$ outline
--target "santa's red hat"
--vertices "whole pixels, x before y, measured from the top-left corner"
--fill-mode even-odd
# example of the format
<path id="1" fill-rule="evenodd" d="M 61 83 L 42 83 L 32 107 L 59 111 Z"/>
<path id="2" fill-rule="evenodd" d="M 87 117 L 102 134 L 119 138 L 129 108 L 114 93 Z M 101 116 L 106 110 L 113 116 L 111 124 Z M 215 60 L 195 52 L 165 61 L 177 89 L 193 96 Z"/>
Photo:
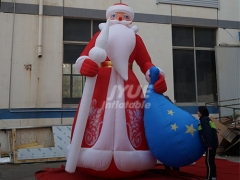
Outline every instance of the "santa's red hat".
<path id="1" fill-rule="evenodd" d="M 134 13 L 133 9 L 126 4 L 122 3 L 118 3 L 114 4 L 115 5 L 109 7 L 106 12 L 106 18 L 108 18 L 112 15 L 111 14 L 118 12 L 123 12 L 129 15 L 131 20 L 135 19 L 134 18 Z"/>

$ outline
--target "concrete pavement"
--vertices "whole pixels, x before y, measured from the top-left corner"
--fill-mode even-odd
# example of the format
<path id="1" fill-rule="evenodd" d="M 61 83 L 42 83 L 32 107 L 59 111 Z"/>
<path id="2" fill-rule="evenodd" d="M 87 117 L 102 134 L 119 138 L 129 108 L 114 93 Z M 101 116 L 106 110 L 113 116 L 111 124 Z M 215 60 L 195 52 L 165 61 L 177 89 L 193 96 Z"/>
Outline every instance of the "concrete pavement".
<path id="1" fill-rule="evenodd" d="M 22 164 L 1 164 L 0 167 L 0 180 L 36 180 L 35 175 L 34 177 L 35 172 L 36 172 L 48 167 L 51 168 L 57 168 L 61 167 L 62 163 L 64 166 L 66 162 L 64 161 L 60 162 L 54 162 L 40 163 Z M 216 158 L 222 159 L 226 159 L 233 162 L 237 162 L 240 163 L 240 156 L 216 156 Z"/>
<path id="2" fill-rule="evenodd" d="M 4 164 L 0 165 L 0 180 L 36 180 L 35 175 L 34 177 L 35 172 L 36 172 L 48 167 L 51 168 L 59 168 L 63 163 L 65 166 L 65 162 L 49 162 L 47 163 L 41 163 L 23 164 Z"/>

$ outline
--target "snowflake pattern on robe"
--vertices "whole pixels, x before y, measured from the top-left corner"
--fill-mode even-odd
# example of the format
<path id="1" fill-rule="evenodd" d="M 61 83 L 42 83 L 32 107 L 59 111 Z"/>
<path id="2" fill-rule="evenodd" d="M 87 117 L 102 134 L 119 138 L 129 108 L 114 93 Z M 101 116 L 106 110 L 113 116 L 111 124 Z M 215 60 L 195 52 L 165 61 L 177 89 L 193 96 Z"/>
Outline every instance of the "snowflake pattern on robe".
<path id="1" fill-rule="evenodd" d="M 84 137 L 85 135 L 85 141 L 87 145 L 91 146 L 95 144 L 98 138 L 99 137 L 101 124 L 103 123 L 102 120 L 101 116 L 103 111 L 103 108 L 98 108 L 96 107 L 97 101 L 96 99 L 93 99 L 91 105 L 88 119 L 89 123 L 85 131 Z"/>
<path id="2" fill-rule="evenodd" d="M 142 142 L 142 134 L 140 130 L 140 128 L 143 122 L 142 123 L 143 116 L 141 110 L 138 108 L 134 108 L 132 109 L 128 109 L 127 111 L 129 115 L 130 119 L 130 121 L 131 122 L 127 123 L 128 129 L 129 127 L 130 140 L 134 148 L 136 148 L 140 146 Z"/>

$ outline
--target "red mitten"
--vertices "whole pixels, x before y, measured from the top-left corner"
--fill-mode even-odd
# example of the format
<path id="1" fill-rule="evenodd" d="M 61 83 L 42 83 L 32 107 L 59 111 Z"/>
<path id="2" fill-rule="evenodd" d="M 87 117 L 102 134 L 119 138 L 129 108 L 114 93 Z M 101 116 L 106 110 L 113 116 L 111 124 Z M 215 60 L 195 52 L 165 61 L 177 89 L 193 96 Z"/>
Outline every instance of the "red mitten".
<path id="1" fill-rule="evenodd" d="M 167 91 L 167 87 L 165 79 L 163 75 L 161 73 L 159 76 L 159 79 L 155 82 L 154 87 L 155 92 L 159 94 L 162 94 Z"/>
<path id="2" fill-rule="evenodd" d="M 96 63 L 93 61 L 89 59 L 85 59 L 82 65 L 80 70 L 80 74 L 85 75 L 83 76 L 93 77 L 97 75 L 98 73 L 99 68 L 97 64 L 98 63 Z"/>

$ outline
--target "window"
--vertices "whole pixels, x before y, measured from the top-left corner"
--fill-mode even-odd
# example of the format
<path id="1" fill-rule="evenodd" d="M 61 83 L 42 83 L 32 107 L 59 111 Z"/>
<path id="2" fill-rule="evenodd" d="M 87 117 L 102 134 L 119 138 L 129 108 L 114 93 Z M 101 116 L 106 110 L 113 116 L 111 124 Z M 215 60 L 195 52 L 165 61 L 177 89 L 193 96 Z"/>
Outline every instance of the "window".
<path id="1" fill-rule="evenodd" d="M 212 102 L 217 100 L 217 91 L 216 74 L 215 57 L 215 53 L 214 49 L 216 42 L 216 29 L 199 28 L 183 27 L 173 26 L 172 29 L 173 56 L 174 80 L 174 89 L 175 99 L 176 103 L 199 103 Z"/>
<path id="2" fill-rule="evenodd" d="M 63 93 L 62 91 L 63 104 L 78 104 L 82 95 L 84 85 L 85 81 L 85 77 L 80 75 L 75 68 L 75 62 L 93 35 L 95 33 L 99 30 L 97 25 L 104 21 L 85 20 L 77 19 L 72 19 L 64 18 L 63 25 L 63 41 L 64 45 L 63 66 Z"/>
<path id="3" fill-rule="evenodd" d="M 157 4 L 161 3 L 172 4 L 182 5 L 195 6 L 206 7 L 215 8 L 219 8 L 219 3 L 218 1 L 220 0 L 157 0 L 156 2 Z"/>

